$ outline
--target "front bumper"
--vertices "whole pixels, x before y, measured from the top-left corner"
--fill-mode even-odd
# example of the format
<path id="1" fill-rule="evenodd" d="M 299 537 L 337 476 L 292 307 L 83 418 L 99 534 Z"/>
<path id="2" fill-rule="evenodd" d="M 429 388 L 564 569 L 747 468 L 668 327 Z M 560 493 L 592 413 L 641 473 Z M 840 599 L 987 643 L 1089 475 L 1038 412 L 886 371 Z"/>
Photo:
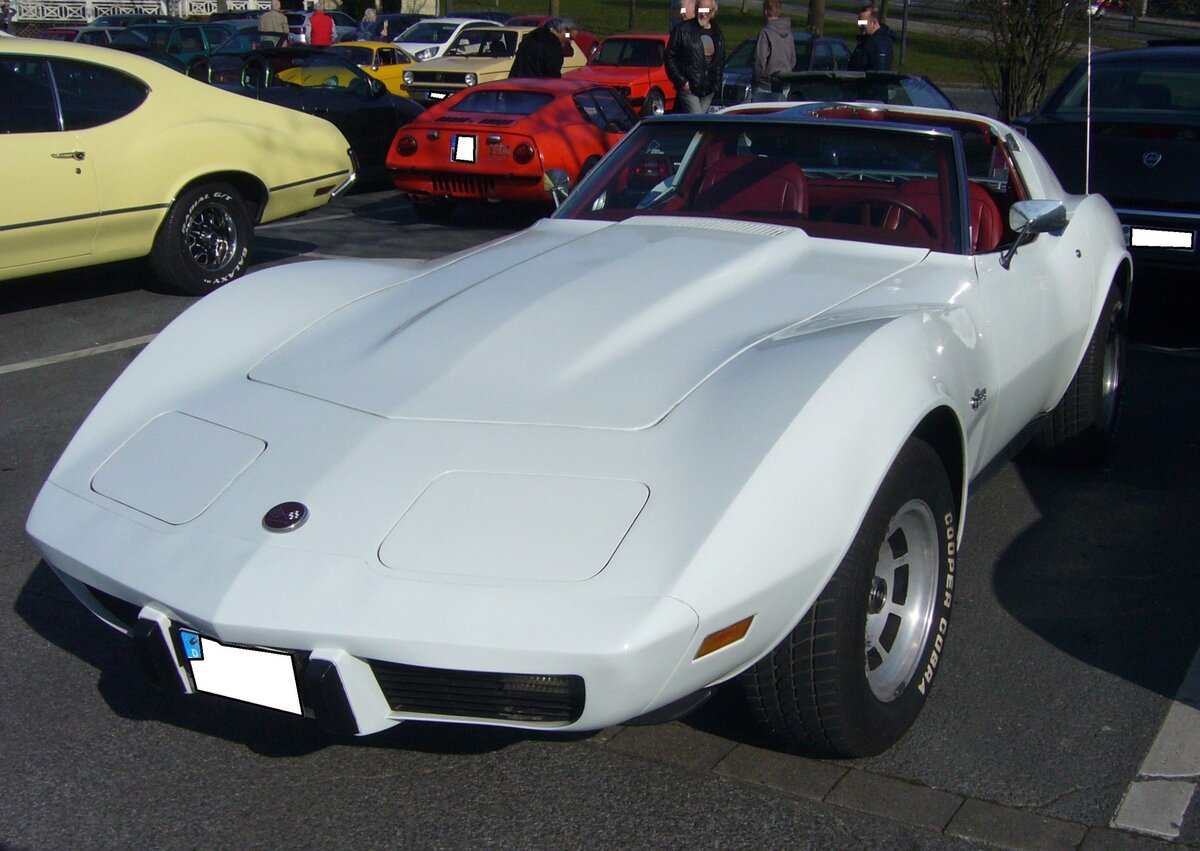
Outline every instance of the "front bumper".
<path id="1" fill-rule="evenodd" d="M 408 719 L 477 723 L 533 729 L 592 730 L 626 722 L 696 691 L 686 663 L 697 633 L 698 617 L 690 607 L 673 598 L 623 597 L 587 593 L 584 583 L 488 585 L 410 580 L 360 558 L 295 550 L 227 538 L 188 524 L 168 529 L 141 522 L 47 483 L 30 516 L 27 529 L 62 580 L 89 609 L 108 624 L 136 638 L 143 660 L 159 681 L 182 693 L 196 692 L 196 681 L 177 638 L 181 626 L 224 645 L 282 651 L 293 657 L 302 712 L 338 733 L 375 733 Z M 515 705 L 542 686 L 558 690 L 567 710 L 542 716 Z M 472 700 L 491 688 L 490 702 L 464 704 L 451 698 L 464 681 L 474 689 Z M 412 700 L 413 691 L 433 688 L 422 703 Z"/>

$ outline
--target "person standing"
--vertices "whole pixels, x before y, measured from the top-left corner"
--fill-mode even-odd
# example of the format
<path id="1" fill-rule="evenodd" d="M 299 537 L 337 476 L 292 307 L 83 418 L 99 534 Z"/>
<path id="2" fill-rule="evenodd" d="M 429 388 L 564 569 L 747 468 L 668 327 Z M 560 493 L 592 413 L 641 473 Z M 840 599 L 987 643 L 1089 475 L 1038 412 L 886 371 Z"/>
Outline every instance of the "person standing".
<path id="1" fill-rule="evenodd" d="M 670 32 L 673 33 L 678 26 L 685 21 L 693 19 L 695 16 L 696 0 L 681 0 L 678 6 L 676 15 L 670 26 Z"/>
<path id="2" fill-rule="evenodd" d="M 763 11 L 765 22 L 757 40 L 753 62 L 752 81 L 752 100 L 757 101 L 773 100 L 772 89 L 772 78 L 776 73 L 793 71 L 796 61 L 795 43 L 792 35 L 790 18 L 781 17 L 781 0 L 764 0 Z"/>
<path id="3" fill-rule="evenodd" d="M 260 34 L 277 35 L 281 41 L 285 40 L 289 34 L 289 27 L 286 15 L 282 14 L 280 0 L 271 0 L 270 9 L 259 18 L 258 29 Z"/>
<path id="4" fill-rule="evenodd" d="M 542 78 L 560 78 L 564 60 L 564 52 L 570 52 L 570 43 L 569 34 L 574 26 L 573 21 L 551 18 L 525 36 L 519 44 L 509 75 L 509 79 L 525 77 Z"/>
<path id="5" fill-rule="evenodd" d="M 718 5 L 716 0 L 696 0 L 696 18 L 680 23 L 671 35 L 668 42 L 665 59 L 666 72 L 677 90 L 676 112 L 703 113 L 707 111 L 714 94 L 722 82 L 725 60 L 725 39 L 719 26 L 714 20 Z"/>
<path id="6" fill-rule="evenodd" d="M 874 71 L 890 71 L 892 67 L 894 37 L 888 26 L 880 24 L 877 10 L 870 4 L 861 9 L 857 20 L 859 32 L 856 46 L 850 57 L 848 65 L 849 70 Z"/>
<path id="7" fill-rule="evenodd" d="M 0 31 L 12 34 L 13 30 L 12 23 L 16 15 L 16 8 L 7 0 L 0 5 Z"/>
<path id="8" fill-rule="evenodd" d="M 319 47 L 330 46 L 334 41 L 334 25 L 332 17 L 325 13 L 322 0 L 318 0 L 313 11 L 306 22 L 305 27 L 308 44 Z"/>
<path id="9" fill-rule="evenodd" d="M 363 41 L 387 41 L 387 20 L 379 22 L 377 11 L 374 6 L 368 6 L 364 11 L 362 18 L 359 22 L 356 34 L 356 40 Z"/>

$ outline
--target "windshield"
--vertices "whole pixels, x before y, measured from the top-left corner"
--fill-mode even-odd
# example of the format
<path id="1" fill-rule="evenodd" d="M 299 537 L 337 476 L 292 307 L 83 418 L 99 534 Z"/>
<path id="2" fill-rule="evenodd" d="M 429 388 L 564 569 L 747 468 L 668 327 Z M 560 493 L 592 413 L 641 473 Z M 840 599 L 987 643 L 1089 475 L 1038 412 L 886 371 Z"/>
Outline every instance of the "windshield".
<path id="1" fill-rule="evenodd" d="M 1138 63 L 1094 63 L 1092 85 L 1093 108 L 1099 111 L 1110 110 L 1137 110 L 1194 111 L 1200 110 L 1200 66 L 1183 63 L 1142 61 Z M 1050 111 L 1056 114 L 1080 114 L 1086 109 L 1087 77 L 1081 73 Z"/>
<path id="2" fill-rule="evenodd" d="M 434 44 L 440 44 L 449 40 L 458 29 L 459 24 L 453 23 L 434 23 L 422 22 L 413 25 L 406 30 L 395 40 L 399 42 Z"/>
<path id="3" fill-rule="evenodd" d="M 363 47 L 350 47 L 342 45 L 335 45 L 326 48 L 326 53 L 340 56 L 353 64 L 364 66 L 373 64 L 374 56 L 374 49 Z"/>
<path id="4" fill-rule="evenodd" d="M 639 215 L 721 218 L 801 228 L 817 237 L 911 246 L 959 254 L 962 244 L 960 184 L 953 135 L 899 129 L 836 125 L 823 122 L 797 123 L 716 120 L 707 122 L 648 121 L 635 128 L 572 193 L 555 217 L 620 221 Z"/>
<path id="5" fill-rule="evenodd" d="M 749 39 L 741 43 L 727 59 L 725 67 L 725 71 L 749 71 L 752 65 L 756 43 L 756 39 Z M 810 65 L 810 55 L 812 51 L 812 40 L 806 37 L 793 39 L 796 53 L 796 60 L 792 70 L 807 70 Z"/>
<path id="6" fill-rule="evenodd" d="M 661 67 L 664 63 L 664 48 L 662 42 L 646 39 L 627 39 L 609 38 L 604 41 L 591 64 L 599 66 L 643 67 Z"/>

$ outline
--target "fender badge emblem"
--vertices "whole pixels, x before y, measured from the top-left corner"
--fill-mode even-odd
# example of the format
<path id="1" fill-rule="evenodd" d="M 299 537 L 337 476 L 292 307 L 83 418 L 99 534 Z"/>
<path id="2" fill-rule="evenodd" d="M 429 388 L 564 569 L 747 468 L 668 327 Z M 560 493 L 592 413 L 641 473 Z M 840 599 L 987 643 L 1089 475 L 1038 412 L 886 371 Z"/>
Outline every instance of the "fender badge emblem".
<path id="1" fill-rule="evenodd" d="M 977 410 L 987 399 L 987 392 L 986 388 L 977 388 L 972 396 L 970 400 L 971 406 L 973 410 Z"/>
<path id="2" fill-rule="evenodd" d="M 308 509 L 304 504 L 292 501 L 279 504 L 270 509 L 263 518 L 263 525 L 266 530 L 279 533 L 292 531 L 304 524 L 308 516 Z"/>
<path id="3" fill-rule="evenodd" d="M 1162 161 L 1163 155 L 1158 152 L 1146 152 L 1142 158 L 1143 164 L 1148 168 L 1154 168 Z"/>

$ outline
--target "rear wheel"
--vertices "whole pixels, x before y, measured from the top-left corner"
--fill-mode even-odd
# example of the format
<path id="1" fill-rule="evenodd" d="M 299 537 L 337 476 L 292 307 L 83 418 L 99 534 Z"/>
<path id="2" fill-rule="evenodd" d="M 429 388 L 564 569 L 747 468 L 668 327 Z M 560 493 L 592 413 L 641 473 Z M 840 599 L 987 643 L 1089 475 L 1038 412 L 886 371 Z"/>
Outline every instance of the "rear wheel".
<path id="1" fill-rule="evenodd" d="M 1118 425 L 1126 350 L 1124 298 L 1120 290 L 1114 285 L 1109 292 L 1103 309 L 1083 359 L 1064 396 L 1045 419 L 1033 442 L 1034 449 L 1047 459 L 1066 464 L 1085 466 L 1102 463 L 1110 452 Z"/>
<path id="2" fill-rule="evenodd" d="M 904 447 L 879 490 L 845 558 L 810 610 L 775 649 L 741 676 L 753 714 L 768 731 L 792 747 L 820 756 L 859 757 L 881 753 L 900 739 L 920 714 L 943 653 L 951 606 L 956 545 L 955 507 L 949 480 L 940 459 L 928 445 L 914 438 Z"/>
<path id="3" fill-rule="evenodd" d="M 652 89 L 647 95 L 641 107 L 641 114 L 642 118 L 665 114 L 665 99 L 663 93 L 657 89 Z"/>
<path id="4" fill-rule="evenodd" d="M 233 187 L 223 182 L 199 185 L 186 190 L 173 203 L 157 234 L 150 256 L 151 266 L 160 279 L 176 291 L 189 295 L 204 295 L 233 279 L 242 272 L 247 261 L 252 237 L 252 223 L 244 202 Z"/>

